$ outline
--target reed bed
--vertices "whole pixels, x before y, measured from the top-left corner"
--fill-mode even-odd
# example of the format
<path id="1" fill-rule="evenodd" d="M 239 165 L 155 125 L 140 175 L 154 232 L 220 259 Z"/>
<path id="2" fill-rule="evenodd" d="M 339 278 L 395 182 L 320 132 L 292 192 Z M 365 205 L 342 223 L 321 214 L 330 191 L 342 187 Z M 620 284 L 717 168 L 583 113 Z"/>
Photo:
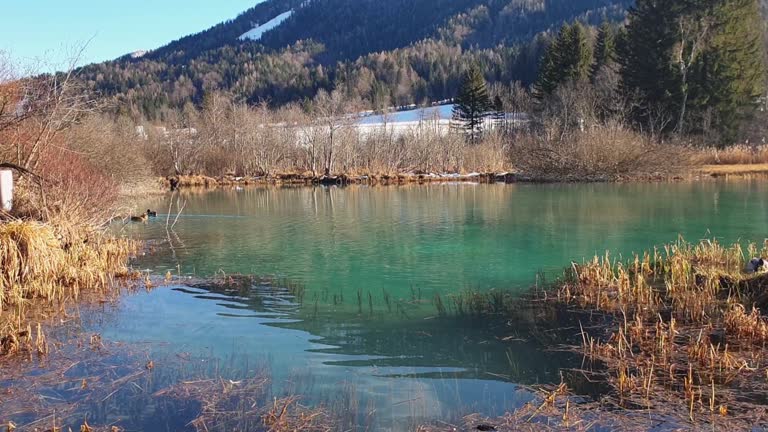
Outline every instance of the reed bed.
<path id="1" fill-rule="evenodd" d="M 499 417 L 487 417 L 476 413 L 467 415 L 453 422 L 442 421 L 420 426 L 414 430 L 418 432 L 490 431 L 505 432 L 535 432 L 568 431 L 575 432 L 596 430 L 629 431 L 648 430 L 648 419 L 645 413 L 620 414 L 602 409 L 599 403 L 589 401 L 573 394 L 566 383 L 562 382 L 558 385 L 550 385 L 528 389 L 535 395 L 534 399 L 516 410 Z"/>
<path id="2" fill-rule="evenodd" d="M 768 422 L 761 417 L 766 407 L 760 395 L 768 390 L 768 348 L 768 321 L 753 305 L 766 281 L 767 275 L 746 274 L 743 270 L 749 257 L 768 253 L 750 244 L 747 254 L 739 244 L 724 246 L 715 241 L 704 241 L 694 244 L 680 241 L 626 260 L 613 259 L 609 254 L 572 267 L 549 301 L 600 316 L 601 325 L 585 322 L 580 331 L 581 350 L 588 361 L 583 373 L 593 380 L 608 382 L 612 389 L 602 402 L 620 410 L 645 410 L 656 417 L 667 417 L 673 423 L 699 426 L 703 424 L 745 427 Z"/>
<path id="3" fill-rule="evenodd" d="M 546 288 L 536 289 L 521 297 L 500 291 L 470 292 L 434 298 L 433 305 L 442 318 L 480 317 L 487 321 L 492 316 L 502 318 L 513 327 L 520 325 L 534 329 L 528 337 L 551 349 L 579 353 L 585 357 L 581 365 L 562 369 L 566 384 L 575 390 L 569 399 L 570 412 L 566 414 L 564 405 L 559 408 L 560 421 L 551 409 L 552 418 L 535 418 L 527 407 L 500 418 L 483 420 L 497 430 L 588 430 L 595 426 L 612 430 L 645 430 L 663 425 L 671 429 L 708 427 L 746 430 L 768 426 L 768 404 L 765 399 L 768 388 L 768 318 L 762 314 L 768 304 L 768 274 L 750 274 L 745 271 L 747 261 L 756 256 L 768 256 L 768 245 L 723 245 L 713 240 L 690 243 L 680 239 L 674 243 L 625 258 L 606 254 L 569 267 L 562 278 Z M 443 424 L 424 427 L 423 431 L 475 429 L 479 416 L 471 416 L 464 423 L 447 426 Z M 571 423 L 562 422 L 569 416 Z"/>
<path id="4" fill-rule="evenodd" d="M 10 355 L 34 346 L 39 354 L 45 354 L 45 338 L 39 322 L 60 313 L 66 314 L 65 309 L 73 301 L 77 301 L 86 290 L 105 296 L 113 292 L 115 278 L 135 277 L 127 267 L 129 257 L 137 252 L 139 245 L 135 242 L 122 239 L 116 239 L 95 231 L 64 237 L 51 225 L 28 221 L 11 221 L 0 223 L 0 355 Z M 38 330 L 33 334 L 33 327 Z"/>
<path id="5" fill-rule="evenodd" d="M 721 149 L 713 148 L 699 151 L 694 157 L 695 162 L 700 165 L 732 165 L 755 164 L 764 164 L 768 163 L 768 145 L 760 145 L 756 146 L 744 145 L 736 145 Z"/>

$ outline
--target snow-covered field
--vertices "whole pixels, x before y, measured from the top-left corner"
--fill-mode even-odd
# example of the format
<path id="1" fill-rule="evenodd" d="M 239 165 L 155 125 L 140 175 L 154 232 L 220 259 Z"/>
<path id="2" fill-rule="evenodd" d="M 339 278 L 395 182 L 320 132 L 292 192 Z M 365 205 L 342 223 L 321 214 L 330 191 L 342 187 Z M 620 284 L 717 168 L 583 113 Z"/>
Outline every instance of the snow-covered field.
<path id="1" fill-rule="evenodd" d="M 239 40 L 245 41 L 247 40 L 256 41 L 260 40 L 265 33 L 274 29 L 284 22 L 286 20 L 293 14 L 293 11 L 289 11 L 283 13 L 261 25 L 258 26 L 245 33 L 239 37 Z"/>
<path id="2" fill-rule="evenodd" d="M 373 134 L 385 132 L 390 133 L 395 137 L 403 136 L 421 130 L 430 130 L 441 136 L 447 135 L 451 129 L 452 114 L 454 105 L 450 104 L 395 112 L 384 115 L 372 115 L 363 117 L 354 127 L 358 130 L 360 136 L 364 138 Z M 505 118 L 508 125 L 515 127 L 525 124 L 530 120 L 525 113 L 505 113 Z M 497 122 L 493 119 L 487 117 L 485 129 L 493 129 L 497 127 Z"/>
<path id="3" fill-rule="evenodd" d="M 434 121 L 436 120 L 450 120 L 452 116 L 453 104 L 448 104 L 432 107 L 422 108 L 404 111 L 395 112 L 385 115 L 373 115 L 365 117 L 358 123 L 362 125 L 369 124 L 399 123 L 404 122 Z"/>

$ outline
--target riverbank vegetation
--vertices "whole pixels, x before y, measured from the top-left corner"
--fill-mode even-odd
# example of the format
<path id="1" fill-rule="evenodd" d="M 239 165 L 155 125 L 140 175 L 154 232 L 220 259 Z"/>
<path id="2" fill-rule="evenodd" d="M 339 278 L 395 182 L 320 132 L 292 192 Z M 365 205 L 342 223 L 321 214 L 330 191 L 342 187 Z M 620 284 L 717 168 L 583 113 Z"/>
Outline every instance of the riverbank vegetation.
<path id="1" fill-rule="evenodd" d="M 546 43 L 536 84 L 526 87 L 512 79 L 488 87 L 482 78 L 491 73 L 493 49 L 453 66 L 466 84 L 450 91 L 457 99 L 456 115 L 450 122 L 425 108 L 409 128 L 395 128 L 393 104 L 399 96 L 366 89 L 363 78 L 334 80 L 307 91 L 302 101 L 279 105 L 208 88 L 200 99 L 149 117 L 130 106 L 108 106 L 73 72 L 32 77 L 0 59 L 0 165 L 14 171 L 17 186 L 12 211 L 0 211 L 0 357 L 44 358 L 62 347 L 47 340 L 46 325 L 65 320 L 71 307 L 88 296 L 103 302 L 119 291 L 118 279 L 140 277 L 127 266 L 140 245 L 111 236 L 104 227 L 119 216 L 130 216 L 119 201 L 122 195 L 152 190 L 159 176 L 178 186 L 207 186 L 244 181 L 323 181 L 334 183 L 348 179 L 449 180 L 482 178 L 539 181 L 609 181 L 676 177 L 704 166 L 712 175 L 729 173 L 712 165 L 747 164 L 762 168 L 768 161 L 764 140 L 768 131 L 764 34 L 756 0 L 668 2 L 638 0 L 624 27 L 607 24 L 598 29 L 570 22 Z M 482 419 L 489 427 L 515 429 L 524 424 L 605 424 L 611 427 L 630 421 L 690 426 L 723 425 L 747 428 L 765 420 L 755 414 L 764 409 L 760 395 L 768 391 L 767 350 L 768 322 L 759 309 L 768 306 L 766 276 L 744 274 L 745 258 L 768 255 L 763 247 L 723 246 L 713 241 L 693 244 L 680 242 L 624 260 L 605 256 L 571 267 L 562 281 L 532 300 L 545 317 L 563 313 L 579 321 L 579 331 L 560 341 L 564 349 L 583 354 L 586 362 L 535 403 L 503 420 Z M 143 397 L 173 397 L 197 402 L 200 414 L 192 425 L 204 430 L 246 425 L 268 430 L 333 429 L 335 419 L 323 410 L 304 408 L 293 396 L 267 403 L 266 379 L 261 376 L 226 382 L 217 375 L 148 392 L 135 381 L 152 374 L 153 360 L 145 362 L 141 371 L 118 378 L 97 393 L 102 404 L 128 385 L 138 386 Z M 501 292 L 434 299 L 438 318 L 513 314 L 520 302 Z M 586 399 L 578 380 L 604 385 L 598 401 Z M 358 311 L 373 310 L 371 295 L 357 292 Z M 68 391 L 86 390 L 92 385 L 83 373 Z M 374 127 L 360 126 L 366 115 L 379 115 Z M 409 52 L 428 51 L 429 41 L 409 48 Z M 99 350 L 101 336 L 91 335 L 88 345 Z M 222 414 L 239 409 L 241 419 Z M 295 287 L 295 296 L 303 296 L 303 287 Z"/>
<path id="2" fill-rule="evenodd" d="M 35 351 L 44 356 L 49 350 L 41 324 L 65 315 L 68 307 L 90 291 L 102 297 L 112 292 L 114 276 L 128 276 L 128 257 L 137 252 L 137 245 L 130 241 L 112 238 L 104 233 L 103 226 L 117 214 L 119 177 L 105 166 L 104 152 L 97 145 L 85 151 L 86 142 L 72 138 L 82 132 L 82 122 L 98 109 L 97 103 L 79 88 L 74 77 L 11 81 L 13 71 L 6 67 L 0 67 L 4 76 L 0 77 L 0 159 L 3 169 L 12 169 L 16 175 L 16 186 L 11 211 L 0 210 L 0 356 Z"/>
<path id="3" fill-rule="evenodd" d="M 768 305 L 765 289 L 768 285 L 768 273 L 748 273 L 745 266 L 752 256 L 768 256 L 768 246 L 749 245 L 745 250 L 740 244 L 724 246 L 714 241 L 691 243 L 680 241 L 625 258 L 607 255 L 570 266 L 562 279 L 532 292 L 530 298 L 522 299 L 499 292 L 464 294 L 434 301 L 440 316 L 503 317 L 514 321 L 521 318 L 538 322 L 542 329 L 550 328 L 555 321 L 573 332 L 561 330 L 550 346 L 579 353 L 585 358 L 580 367 L 563 370 L 564 383 L 539 408 L 557 412 L 549 426 L 564 427 L 590 424 L 615 430 L 639 430 L 661 425 L 672 428 L 725 427 L 743 429 L 765 426 L 763 395 L 768 388 L 765 366 L 768 354 L 765 344 L 768 321 L 760 311 Z M 518 413 L 497 419 L 482 419 L 500 430 L 539 429 L 530 423 L 538 416 L 537 406 L 527 406 Z M 441 425 L 423 430 L 449 430 Z M 605 385 L 596 398 L 593 390 Z"/>

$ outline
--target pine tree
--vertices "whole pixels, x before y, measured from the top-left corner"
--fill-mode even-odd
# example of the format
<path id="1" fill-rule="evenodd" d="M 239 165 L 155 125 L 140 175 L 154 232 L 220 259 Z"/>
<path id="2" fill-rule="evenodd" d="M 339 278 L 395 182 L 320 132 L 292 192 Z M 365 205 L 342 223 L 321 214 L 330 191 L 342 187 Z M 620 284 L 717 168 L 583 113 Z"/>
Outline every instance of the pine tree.
<path id="1" fill-rule="evenodd" d="M 615 52 L 615 37 L 612 28 L 608 22 L 604 22 L 599 28 L 595 44 L 594 55 L 594 59 L 590 71 L 590 80 L 593 84 L 595 82 L 600 72 L 604 67 L 608 66 L 614 62 Z"/>
<path id="2" fill-rule="evenodd" d="M 700 130 L 710 114 L 714 114 L 713 125 L 725 142 L 733 142 L 744 121 L 753 113 L 760 96 L 764 95 L 766 67 L 758 0 L 637 0 L 636 6 L 630 10 L 626 36 L 618 49 L 622 89 L 625 94 L 636 94 L 640 97 L 636 118 L 652 127 L 683 133 Z"/>
<path id="3" fill-rule="evenodd" d="M 540 98 L 552 94 L 564 79 L 563 71 L 560 67 L 562 63 L 561 54 L 564 48 L 562 46 L 565 42 L 566 37 L 565 35 L 568 30 L 568 26 L 563 26 L 560 31 L 557 37 L 546 50 L 542 59 L 540 66 L 539 76 L 535 85 L 535 95 Z"/>
<path id="4" fill-rule="evenodd" d="M 536 95 L 540 98 L 551 94 L 562 84 L 569 81 L 577 81 L 587 78 L 592 60 L 592 48 L 588 40 L 585 28 L 579 22 L 572 25 L 564 25 L 555 40 L 546 51 L 541 63 L 539 77 L 536 84 Z"/>
<path id="5" fill-rule="evenodd" d="M 749 121 L 758 106 L 759 99 L 765 95 L 766 63 L 759 0 L 719 0 L 714 8 L 714 28 L 709 47 L 702 60 L 701 87 L 705 96 L 704 103 L 697 104 L 703 109 L 710 107 L 715 113 L 714 127 L 720 132 L 722 143 L 732 143 L 738 138 L 738 134 L 744 122 Z"/>
<path id="6" fill-rule="evenodd" d="M 668 118 L 676 112 L 675 105 L 678 100 L 677 93 L 678 88 L 677 75 L 672 65 L 672 51 L 676 41 L 676 24 L 673 4 L 678 0 L 637 0 L 636 5 L 630 9 L 624 41 L 620 46 L 617 55 L 620 66 L 621 87 L 624 94 L 637 96 L 642 109 L 636 113 L 636 120 L 651 123 L 649 127 L 661 129 L 668 121 L 662 118 Z"/>
<path id="7" fill-rule="evenodd" d="M 566 63 L 565 65 L 567 73 L 566 79 L 576 81 L 586 79 L 589 73 L 590 67 L 593 61 L 593 50 L 585 28 L 582 24 L 577 22 L 571 26 L 571 30 L 569 34 L 566 56 Z"/>
<path id="8" fill-rule="evenodd" d="M 472 65 L 463 78 L 453 110 L 453 118 L 469 135 L 472 142 L 476 141 L 477 137 L 482 131 L 484 120 L 492 109 L 492 106 L 486 85 L 485 79 L 480 69 L 477 65 Z"/>

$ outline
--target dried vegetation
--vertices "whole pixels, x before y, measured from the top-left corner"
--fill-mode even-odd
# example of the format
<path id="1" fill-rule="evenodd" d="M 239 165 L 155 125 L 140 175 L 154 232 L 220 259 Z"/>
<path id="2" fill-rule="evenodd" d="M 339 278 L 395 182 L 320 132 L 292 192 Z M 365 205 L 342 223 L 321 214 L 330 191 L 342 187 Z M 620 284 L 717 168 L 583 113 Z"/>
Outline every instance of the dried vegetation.
<path id="1" fill-rule="evenodd" d="M 768 252 L 751 245 L 746 253 L 739 244 L 726 247 L 714 241 L 704 241 L 694 245 L 681 240 L 674 244 L 621 261 L 607 255 L 573 267 L 551 301 L 590 313 L 594 321 L 586 320 L 581 327 L 582 351 L 586 360 L 584 373 L 589 379 L 608 382 L 612 390 L 602 401 L 604 405 L 621 410 L 645 410 L 652 417 L 689 425 L 740 425 L 746 427 L 767 422 L 761 415 L 766 411 L 761 394 L 768 390 L 768 353 L 765 343 L 768 332 L 768 322 L 755 307 L 760 306 L 768 275 L 744 274 L 745 258 Z"/>
<path id="2" fill-rule="evenodd" d="M 0 223 L 0 355 L 9 355 L 24 351 L 35 351 L 43 356 L 48 350 L 41 323 L 66 316 L 70 302 L 79 300 L 83 292 L 95 293 L 103 298 L 115 292 L 114 278 L 134 277 L 127 267 L 129 257 L 137 252 L 138 246 L 135 242 L 107 237 L 95 232 L 76 239 L 65 238 L 50 225 L 31 221 L 11 221 Z"/>

